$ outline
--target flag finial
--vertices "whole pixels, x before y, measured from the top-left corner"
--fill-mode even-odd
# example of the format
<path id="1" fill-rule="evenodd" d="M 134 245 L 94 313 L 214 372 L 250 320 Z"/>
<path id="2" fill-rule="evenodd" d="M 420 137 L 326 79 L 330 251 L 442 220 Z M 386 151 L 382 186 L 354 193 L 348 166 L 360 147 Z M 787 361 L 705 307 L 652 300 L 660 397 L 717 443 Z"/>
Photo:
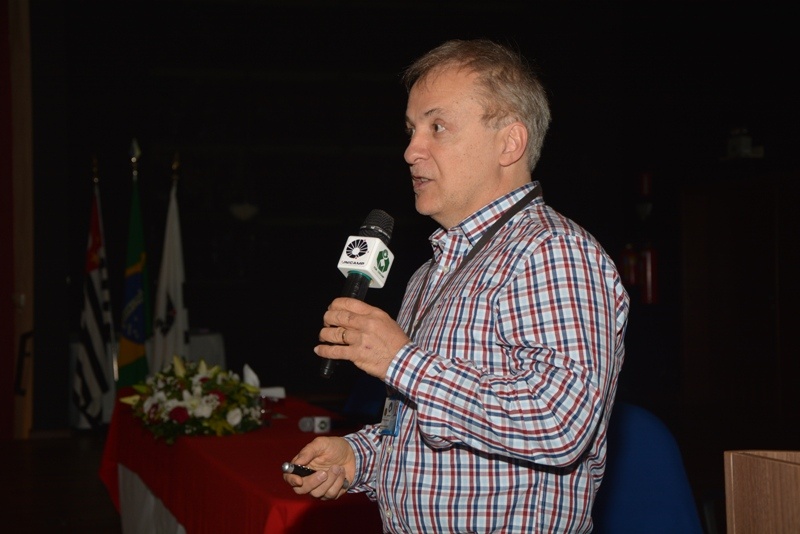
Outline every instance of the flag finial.
<path id="1" fill-rule="evenodd" d="M 141 155 L 141 151 L 137 139 L 133 137 L 130 150 L 131 163 L 135 163 Z"/>
<path id="2" fill-rule="evenodd" d="M 136 181 L 138 177 L 138 160 L 141 154 L 141 151 L 137 139 L 133 137 L 130 150 L 130 158 L 133 176 L 133 180 Z"/>
<path id="3" fill-rule="evenodd" d="M 172 171 L 172 177 L 173 183 L 179 179 L 179 175 L 180 161 L 179 153 L 176 151 L 174 155 L 171 167 Z"/>
<path id="4" fill-rule="evenodd" d="M 94 184 L 98 184 L 99 182 L 98 161 L 96 155 L 92 155 L 92 180 Z"/>

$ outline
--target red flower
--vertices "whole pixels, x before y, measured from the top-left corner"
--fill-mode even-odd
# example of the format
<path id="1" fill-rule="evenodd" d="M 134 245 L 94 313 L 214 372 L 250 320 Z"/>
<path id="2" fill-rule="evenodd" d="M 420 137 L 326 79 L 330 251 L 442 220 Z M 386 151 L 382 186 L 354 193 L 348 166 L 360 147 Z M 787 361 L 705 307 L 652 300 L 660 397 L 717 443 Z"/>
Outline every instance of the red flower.
<path id="1" fill-rule="evenodd" d="M 169 417 L 173 420 L 180 424 L 182 424 L 189 419 L 189 414 L 186 408 L 181 406 L 173 408 L 170 412 Z"/>
<path id="2" fill-rule="evenodd" d="M 222 391 L 218 390 L 214 390 L 209 392 L 209 395 L 213 395 L 217 397 L 219 401 L 220 404 L 224 404 L 225 400 L 226 400 L 226 396 Z"/>

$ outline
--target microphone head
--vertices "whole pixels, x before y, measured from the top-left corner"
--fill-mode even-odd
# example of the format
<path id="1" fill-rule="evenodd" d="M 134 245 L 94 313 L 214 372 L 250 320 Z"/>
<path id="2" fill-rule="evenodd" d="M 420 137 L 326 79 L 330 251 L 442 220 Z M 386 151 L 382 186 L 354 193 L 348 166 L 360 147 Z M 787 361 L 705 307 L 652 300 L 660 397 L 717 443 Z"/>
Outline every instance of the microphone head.
<path id="1" fill-rule="evenodd" d="M 368 215 L 362 224 L 357 235 L 368 237 L 373 237 L 381 239 L 386 246 L 388 246 L 392 234 L 394 222 L 394 218 L 384 211 L 379 209 L 373 209 Z"/>

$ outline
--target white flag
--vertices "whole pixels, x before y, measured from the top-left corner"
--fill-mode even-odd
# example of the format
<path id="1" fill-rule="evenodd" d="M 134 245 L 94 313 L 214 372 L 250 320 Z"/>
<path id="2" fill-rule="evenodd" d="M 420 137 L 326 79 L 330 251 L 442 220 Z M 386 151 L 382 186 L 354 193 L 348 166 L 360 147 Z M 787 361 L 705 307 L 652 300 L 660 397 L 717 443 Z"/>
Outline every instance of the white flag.
<path id="1" fill-rule="evenodd" d="M 153 334 L 154 340 L 154 348 L 149 369 L 154 373 L 161 371 L 164 366 L 172 362 L 173 356 L 189 357 L 189 331 L 188 312 L 184 306 L 183 291 L 185 276 L 179 216 L 176 194 L 178 180 L 174 180 L 172 185 L 166 223 L 165 235 L 155 305 Z"/>

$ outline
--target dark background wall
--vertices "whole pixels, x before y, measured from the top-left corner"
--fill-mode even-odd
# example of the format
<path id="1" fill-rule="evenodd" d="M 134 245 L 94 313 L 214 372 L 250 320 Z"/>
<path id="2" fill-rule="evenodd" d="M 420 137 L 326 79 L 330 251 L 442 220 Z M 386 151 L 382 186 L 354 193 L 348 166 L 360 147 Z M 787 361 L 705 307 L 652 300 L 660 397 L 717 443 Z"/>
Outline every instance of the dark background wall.
<path id="1" fill-rule="evenodd" d="M 55 428 L 67 424 L 67 343 L 78 327 L 91 186 L 91 159 L 98 160 L 115 318 L 119 322 L 131 183 L 129 151 L 133 137 L 141 144 L 140 185 L 152 279 L 158 272 L 173 158 L 177 152 L 181 160 L 179 197 L 187 279 L 186 296 L 191 326 L 224 333 L 229 366 L 237 370 L 248 362 L 267 384 L 284 384 L 291 394 L 345 394 L 357 373 L 346 367 L 330 382 L 317 377 L 318 361 L 312 352 L 324 308 L 344 282 L 334 265 L 345 241 L 372 208 L 385 209 L 397 220 L 391 247 L 397 258 L 386 288 L 369 292 L 368 300 L 395 314 L 407 277 L 430 253 L 426 238 L 434 226 L 415 212 L 403 156 L 405 95 L 398 73 L 418 55 L 448 38 L 490 37 L 515 45 L 541 68 L 552 102 L 553 122 L 535 178 L 542 182 L 548 202 L 592 231 L 615 257 L 644 230 L 636 212 L 638 177 L 645 171 L 653 175 L 653 213 L 647 230 L 659 247 L 659 303 L 646 305 L 635 294 L 620 394 L 671 418 L 679 412 L 681 376 L 687 372 L 681 358 L 681 190 L 736 166 L 794 171 L 798 138 L 797 32 L 786 9 L 754 2 L 657 2 L 585 4 L 512 2 L 386 2 L 172 1 L 106 2 L 99 0 L 31 1 L 36 223 L 36 428 Z M 730 132 L 745 127 L 766 156 L 756 161 L 725 161 Z M 232 217 L 231 206 L 244 203 L 259 207 L 255 218 L 243 222 Z"/>

